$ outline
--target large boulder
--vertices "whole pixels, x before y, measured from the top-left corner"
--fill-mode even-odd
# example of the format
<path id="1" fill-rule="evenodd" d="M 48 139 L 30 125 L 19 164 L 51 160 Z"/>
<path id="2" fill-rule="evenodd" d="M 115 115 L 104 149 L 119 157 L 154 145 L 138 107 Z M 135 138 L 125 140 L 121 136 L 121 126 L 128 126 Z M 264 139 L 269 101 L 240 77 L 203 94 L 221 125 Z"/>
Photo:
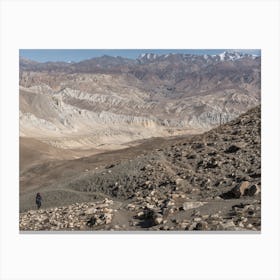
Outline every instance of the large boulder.
<path id="1" fill-rule="evenodd" d="M 244 195 L 249 196 L 253 196 L 259 194 L 261 191 L 260 187 L 258 185 L 254 184 L 255 185 L 252 185 L 249 187 L 244 191 Z"/>
<path id="2" fill-rule="evenodd" d="M 247 181 L 244 181 L 237 185 L 229 191 L 225 193 L 224 193 L 220 196 L 225 199 L 230 199 L 239 198 L 242 196 L 253 196 L 257 194 L 261 191 L 259 186 L 255 184 L 251 184 L 251 183 Z"/>
<path id="3" fill-rule="evenodd" d="M 238 198 L 244 195 L 245 191 L 249 188 L 250 184 L 251 183 L 247 181 L 243 181 L 242 183 L 238 185 L 231 189 L 231 191 L 234 195 L 235 198 Z"/>

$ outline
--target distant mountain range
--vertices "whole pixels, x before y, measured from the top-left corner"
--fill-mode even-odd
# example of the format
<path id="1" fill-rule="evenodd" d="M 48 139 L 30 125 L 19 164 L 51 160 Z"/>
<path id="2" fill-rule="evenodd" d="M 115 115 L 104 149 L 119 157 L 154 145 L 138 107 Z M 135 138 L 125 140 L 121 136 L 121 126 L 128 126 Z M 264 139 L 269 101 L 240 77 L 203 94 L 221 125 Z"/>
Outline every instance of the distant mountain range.
<path id="1" fill-rule="evenodd" d="M 88 71 L 95 71 L 96 67 L 102 69 L 113 68 L 120 65 L 133 66 L 140 64 L 151 63 L 163 61 L 188 63 L 198 59 L 207 63 L 212 63 L 224 61 L 233 61 L 245 59 L 254 59 L 261 58 L 255 54 L 251 54 L 235 52 L 231 52 L 225 51 L 220 54 L 216 55 L 200 55 L 188 54 L 172 53 L 160 55 L 155 53 L 144 53 L 139 55 L 137 59 L 131 59 L 125 58 L 118 56 L 117 57 L 106 55 L 101 56 L 79 62 L 67 61 L 69 62 L 59 61 L 55 62 L 51 61 L 47 62 L 39 62 L 22 57 L 20 57 L 20 70 L 34 70 L 38 71 L 51 70 L 71 71 L 75 72 L 79 71 L 83 72 Z"/>
<path id="2" fill-rule="evenodd" d="M 41 63 L 21 57 L 19 61 L 20 71 L 20 136 L 42 138 L 52 145 L 63 147 L 97 147 L 102 144 L 108 147 L 115 148 L 127 142 L 155 136 L 164 136 L 193 133 L 207 130 L 217 125 L 221 122 L 227 122 L 260 103 L 261 95 L 261 56 L 233 52 L 224 52 L 218 55 L 169 54 L 161 55 L 150 53 L 143 53 L 136 59 L 131 59 L 120 57 L 104 56 L 78 62 L 49 62 Z"/>

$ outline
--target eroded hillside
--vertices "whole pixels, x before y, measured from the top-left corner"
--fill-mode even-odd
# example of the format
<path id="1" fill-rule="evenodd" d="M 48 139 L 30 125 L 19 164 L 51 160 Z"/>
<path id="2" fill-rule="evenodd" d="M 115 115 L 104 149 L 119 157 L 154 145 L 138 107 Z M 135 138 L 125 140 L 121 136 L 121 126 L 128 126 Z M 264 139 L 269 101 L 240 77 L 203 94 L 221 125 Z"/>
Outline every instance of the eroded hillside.
<path id="1" fill-rule="evenodd" d="M 235 53 L 224 53 L 220 55 L 192 55 L 174 54 L 158 56 L 146 53 L 135 60 L 105 56 L 77 63 L 39 63 L 24 59 L 20 59 L 20 136 L 28 138 L 34 138 L 48 145 L 62 149 L 97 149 L 102 151 L 119 149 L 128 147 L 127 143 L 142 139 L 199 133 L 228 121 L 260 103 L 260 78 L 261 62 L 260 57 Z"/>
<path id="2" fill-rule="evenodd" d="M 148 149 L 139 149 L 139 145 L 131 148 L 129 152 L 122 150 L 117 153 L 107 154 L 68 161 L 57 162 L 54 166 L 45 165 L 27 173 L 25 180 L 32 180 L 32 176 L 38 180 L 30 191 L 27 186 L 25 192 L 21 196 L 20 230 L 27 230 L 261 230 L 261 110 L 258 106 L 230 122 L 199 135 L 171 139 L 153 144 L 151 139 Z M 44 209 L 24 212 L 34 207 L 34 193 L 39 190 L 44 198 Z M 47 177 L 54 177 L 54 172 L 58 172 L 56 179 L 52 182 Z"/>

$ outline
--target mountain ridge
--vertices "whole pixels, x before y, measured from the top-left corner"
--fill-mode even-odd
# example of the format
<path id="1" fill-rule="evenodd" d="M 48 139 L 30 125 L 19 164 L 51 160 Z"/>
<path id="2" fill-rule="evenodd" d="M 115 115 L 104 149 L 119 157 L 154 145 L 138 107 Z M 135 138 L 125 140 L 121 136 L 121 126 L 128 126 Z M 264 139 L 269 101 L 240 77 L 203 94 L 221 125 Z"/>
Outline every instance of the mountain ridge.
<path id="1" fill-rule="evenodd" d="M 121 144 L 149 137 L 163 137 L 204 131 L 231 119 L 260 103 L 261 75 L 261 62 L 260 57 L 256 58 L 252 55 L 235 53 L 236 59 L 232 59 L 232 53 L 223 53 L 224 61 L 217 55 L 211 56 L 178 54 L 158 55 L 149 62 L 139 63 L 135 60 L 118 57 L 105 56 L 76 63 L 49 63 L 35 64 L 31 61 L 29 67 L 23 66 L 20 69 L 20 136 L 27 137 L 45 138 L 48 136 L 56 138 L 49 140 L 49 144 L 70 147 L 82 147 L 82 137 L 89 139 L 88 144 L 95 146 L 85 148 L 94 148 L 104 143 L 109 147 L 120 147 Z M 63 137 L 63 141 L 59 144 L 58 137 Z M 71 135 L 75 136 L 75 140 L 71 139 Z M 146 59 L 147 53 L 141 58 Z M 81 139 L 77 140 L 79 134 Z"/>

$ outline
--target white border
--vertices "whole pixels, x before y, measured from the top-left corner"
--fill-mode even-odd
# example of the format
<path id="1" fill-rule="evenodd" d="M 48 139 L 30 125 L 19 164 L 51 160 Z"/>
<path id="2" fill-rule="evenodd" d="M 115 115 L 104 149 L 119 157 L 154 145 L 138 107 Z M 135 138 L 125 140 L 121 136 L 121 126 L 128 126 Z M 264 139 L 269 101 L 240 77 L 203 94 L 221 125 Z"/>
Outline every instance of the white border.
<path id="1" fill-rule="evenodd" d="M 279 1 L 273 1 L 129 1 L 67 1 L 5 1 L 1 2 L 1 165 L 1 226 L 0 279 L 187 279 L 279 279 L 279 186 L 279 73 Z M 20 48 L 180 48 L 184 49 L 207 48 L 262 49 L 262 229 L 262 233 L 258 235 L 123 235 L 20 235 L 18 231 L 18 52 Z"/>

